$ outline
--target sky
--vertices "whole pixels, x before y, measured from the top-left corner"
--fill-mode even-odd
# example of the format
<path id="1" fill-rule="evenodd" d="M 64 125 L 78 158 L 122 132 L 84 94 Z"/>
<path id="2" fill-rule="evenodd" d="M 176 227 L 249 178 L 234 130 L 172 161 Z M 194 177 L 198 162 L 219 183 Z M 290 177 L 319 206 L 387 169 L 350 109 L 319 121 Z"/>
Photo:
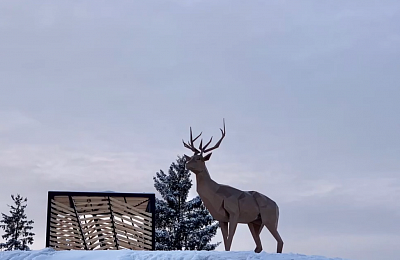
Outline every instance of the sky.
<path id="1" fill-rule="evenodd" d="M 49 190 L 137 192 L 155 192 L 153 178 L 160 169 L 167 171 L 171 163 L 189 150 L 183 147 L 182 139 L 189 139 L 189 125 L 196 134 L 202 131 L 205 139 L 219 137 L 223 117 L 226 123 L 226 136 L 219 149 L 215 150 L 207 166 L 214 181 L 245 190 L 257 190 L 277 202 L 280 209 L 279 231 L 285 243 L 284 252 L 340 257 L 355 260 L 394 260 L 400 252 L 400 161 L 400 25 L 400 2 L 396 0 L 315 1 L 212 1 L 200 0 L 178 1 L 12 1 L 0 0 L 0 212 L 7 213 L 11 194 L 20 194 L 28 199 L 27 217 L 34 220 L 35 242 L 32 249 L 42 249 L 45 245 L 47 194 Z M 246 225 L 239 225 L 231 250 L 253 250 L 256 246 Z M 262 233 L 263 248 L 268 252 L 276 251 L 276 243 L 266 229 Z M 223 241 L 219 230 L 214 241 Z M 191 191 L 191 197 L 196 196 L 195 185 Z"/>

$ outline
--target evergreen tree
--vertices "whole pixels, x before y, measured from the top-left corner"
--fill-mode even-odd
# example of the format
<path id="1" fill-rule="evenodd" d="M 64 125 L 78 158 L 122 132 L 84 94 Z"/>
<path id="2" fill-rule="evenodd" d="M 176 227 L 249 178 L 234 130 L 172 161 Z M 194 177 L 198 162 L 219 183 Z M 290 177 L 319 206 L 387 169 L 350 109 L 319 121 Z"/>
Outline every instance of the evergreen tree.
<path id="1" fill-rule="evenodd" d="M 156 250 L 213 250 L 221 243 L 211 244 L 211 238 L 215 236 L 218 228 L 218 224 L 204 206 L 202 200 L 198 196 L 187 202 L 189 191 L 192 186 L 192 182 L 190 179 L 190 173 L 185 167 L 185 158 L 178 157 L 177 161 L 172 163 L 167 174 L 162 171 L 156 173 L 156 177 L 153 178 L 155 183 L 154 186 L 161 195 L 162 199 L 156 198 Z"/>
<path id="2" fill-rule="evenodd" d="M 9 216 L 3 213 L 2 214 L 2 220 L 0 220 L 0 226 L 6 233 L 1 237 L 7 241 L 4 243 L 0 243 L 0 249 L 3 248 L 7 251 L 16 250 L 30 250 L 29 245 L 33 244 L 33 236 L 36 235 L 30 231 L 33 229 L 32 224 L 34 223 L 33 219 L 28 221 L 25 212 L 27 205 L 27 198 L 23 198 L 18 194 L 17 196 L 11 195 L 11 197 L 15 204 L 15 206 L 10 206 L 10 215 Z"/>

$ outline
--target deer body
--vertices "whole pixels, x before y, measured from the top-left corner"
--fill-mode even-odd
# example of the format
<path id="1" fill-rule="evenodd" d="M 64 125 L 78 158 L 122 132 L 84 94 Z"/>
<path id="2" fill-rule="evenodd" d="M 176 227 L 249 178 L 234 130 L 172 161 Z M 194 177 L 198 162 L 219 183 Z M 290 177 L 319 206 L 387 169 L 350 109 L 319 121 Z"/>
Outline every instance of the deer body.
<path id="1" fill-rule="evenodd" d="M 186 161 L 186 168 L 196 174 L 197 191 L 205 206 L 209 211 L 215 220 L 219 221 L 226 251 L 230 250 L 233 237 L 238 223 L 244 223 L 248 225 L 256 245 L 255 252 L 260 253 L 262 249 L 261 241 L 259 235 L 265 225 L 277 241 L 277 252 L 281 254 L 283 246 L 283 242 L 277 230 L 279 214 L 279 209 L 276 203 L 265 195 L 255 191 L 242 191 L 233 187 L 215 182 L 211 177 L 205 164 L 211 157 L 211 152 L 207 155 L 203 156 L 203 154 L 219 147 L 220 144 L 225 135 L 225 124 L 223 131 L 221 128 L 222 137 L 213 148 L 206 149 L 211 142 L 212 138 L 203 148 L 202 141 L 201 141 L 199 150 L 194 147 L 194 142 L 201 134 L 193 139 L 191 130 L 190 133 L 190 144 L 184 142 L 184 146 L 195 152 L 192 157 L 185 155 Z"/>
<path id="2" fill-rule="evenodd" d="M 230 213 L 225 209 L 225 205 L 229 205 L 233 201 L 237 202 L 230 206 L 231 208 L 238 209 L 244 212 L 248 212 L 248 214 L 241 214 L 238 219 L 238 223 L 248 223 L 257 220 L 259 217 L 260 212 L 254 212 L 253 208 L 258 208 L 257 202 L 250 192 L 243 192 L 237 189 L 227 185 L 219 184 L 213 180 L 209 176 L 203 177 L 201 172 L 196 174 L 197 189 L 196 189 L 206 208 L 209 209 L 210 213 L 217 221 L 228 222 Z M 190 163 L 187 163 L 187 168 L 190 169 Z M 240 196 L 236 196 L 234 195 L 240 194 Z M 241 196 L 241 199 L 238 198 Z"/>

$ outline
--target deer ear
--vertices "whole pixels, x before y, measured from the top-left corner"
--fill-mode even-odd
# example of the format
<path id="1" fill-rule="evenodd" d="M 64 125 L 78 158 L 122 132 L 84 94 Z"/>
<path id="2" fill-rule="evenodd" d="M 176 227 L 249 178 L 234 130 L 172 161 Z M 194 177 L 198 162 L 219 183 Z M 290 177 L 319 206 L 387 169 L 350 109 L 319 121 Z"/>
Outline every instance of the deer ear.
<path id="1" fill-rule="evenodd" d="M 192 158 L 190 157 L 185 154 L 184 153 L 185 160 L 188 161 Z"/>
<path id="2" fill-rule="evenodd" d="M 205 155 L 203 159 L 205 160 L 203 161 L 208 161 L 210 158 L 212 154 L 211 152 L 210 154 L 207 154 L 206 157 Z"/>

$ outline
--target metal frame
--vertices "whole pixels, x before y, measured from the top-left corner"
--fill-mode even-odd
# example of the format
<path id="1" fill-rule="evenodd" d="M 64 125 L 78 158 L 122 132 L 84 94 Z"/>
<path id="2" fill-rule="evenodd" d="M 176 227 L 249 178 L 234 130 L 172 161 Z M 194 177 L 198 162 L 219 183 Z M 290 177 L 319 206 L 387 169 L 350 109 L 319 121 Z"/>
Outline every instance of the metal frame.
<path id="1" fill-rule="evenodd" d="M 107 192 L 84 192 L 62 191 L 48 191 L 48 198 L 47 217 L 46 240 L 46 247 L 50 247 L 50 238 L 51 234 L 50 230 L 51 212 L 51 203 L 52 199 L 56 196 L 68 196 L 70 201 L 72 201 L 72 196 L 93 197 L 133 197 L 148 198 L 149 202 L 147 207 L 146 212 L 152 213 L 152 250 L 155 250 L 155 193 L 129 193 Z"/>

